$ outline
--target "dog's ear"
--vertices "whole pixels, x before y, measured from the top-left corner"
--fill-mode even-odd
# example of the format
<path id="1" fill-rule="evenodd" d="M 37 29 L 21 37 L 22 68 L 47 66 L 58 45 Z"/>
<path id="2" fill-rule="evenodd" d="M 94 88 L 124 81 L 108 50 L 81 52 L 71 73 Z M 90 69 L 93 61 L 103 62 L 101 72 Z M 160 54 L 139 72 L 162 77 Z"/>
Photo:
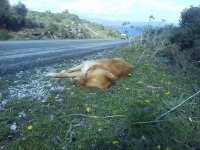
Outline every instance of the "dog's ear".
<path id="1" fill-rule="evenodd" d="M 113 74 L 108 71 L 104 71 L 103 73 L 104 75 L 109 81 L 113 82 L 117 79 L 116 78 Z"/>

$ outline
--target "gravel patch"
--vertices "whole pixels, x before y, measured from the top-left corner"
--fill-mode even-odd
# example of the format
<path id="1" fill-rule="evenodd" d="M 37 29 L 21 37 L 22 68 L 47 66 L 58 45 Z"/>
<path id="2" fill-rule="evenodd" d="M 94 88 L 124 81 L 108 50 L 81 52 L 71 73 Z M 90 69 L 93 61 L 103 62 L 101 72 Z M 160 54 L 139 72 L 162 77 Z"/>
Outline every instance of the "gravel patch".
<path id="1" fill-rule="evenodd" d="M 57 84 L 57 79 L 53 78 L 47 78 L 46 79 L 45 74 L 49 72 L 59 72 L 64 69 L 66 69 L 70 67 L 75 66 L 81 63 L 86 60 L 90 60 L 105 57 L 109 58 L 113 57 L 114 53 L 115 57 L 119 57 L 120 55 L 121 54 L 117 53 L 117 49 L 113 49 L 115 50 L 106 50 L 102 52 L 97 52 L 94 54 L 77 58 L 69 59 L 63 62 L 63 63 L 51 65 L 46 67 L 38 67 L 31 70 L 22 71 L 18 72 L 13 75 L 5 76 L 0 78 L 0 84 L 6 81 L 10 84 L 3 85 L 0 89 L 1 90 L 0 95 L 0 110 L 3 110 L 6 104 L 9 100 L 16 99 L 14 100 L 28 98 L 33 100 L 37 100 L 43 102 L 45 102 L 51 95 L 51 91 L 63 91 L 64 89 L 71 90 L 71 88 Z M 59 94 L 57 94 L 54 99 L 58 101 L 62 101 Z M 8 80 L 12 79 L 12 81 L 11 82 Z"/>

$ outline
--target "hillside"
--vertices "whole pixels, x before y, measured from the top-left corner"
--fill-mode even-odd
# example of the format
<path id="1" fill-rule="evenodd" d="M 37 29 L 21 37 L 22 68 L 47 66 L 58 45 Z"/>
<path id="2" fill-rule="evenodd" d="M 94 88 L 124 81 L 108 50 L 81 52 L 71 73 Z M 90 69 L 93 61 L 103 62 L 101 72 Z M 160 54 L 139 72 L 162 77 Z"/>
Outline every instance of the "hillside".
<path id="1" fill-rule="evenodd" d="M 102 25 L 98 24 L 94 22 L 90 22 L 86 20 L 80 19 L 77 15 L 71 14 L 66 11 L 62 13 L 52 13 L 49 11 L 41 12 L 33 11 L 29 11 L 26 16 L 26 22 L 25 27 L 21 30 L 14 32 L 10 32 L 11 39 L 20 40 L 38 40 L 43 39 L 41 40 L 50 39 L 85 39 L 106 38 L 119 38 L 120 33 L 117 29 L 113 28 L 107 28 Z"/>

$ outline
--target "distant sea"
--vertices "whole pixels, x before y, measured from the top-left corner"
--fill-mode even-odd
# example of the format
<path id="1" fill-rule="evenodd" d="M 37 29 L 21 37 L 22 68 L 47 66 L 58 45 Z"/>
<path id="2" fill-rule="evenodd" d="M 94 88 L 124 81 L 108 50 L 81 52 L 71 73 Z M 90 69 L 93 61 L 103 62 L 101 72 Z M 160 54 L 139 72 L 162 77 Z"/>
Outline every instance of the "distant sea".
<path id="1" fill-rule="evenodd" d="M 128 27 L 124 26 L 117 26 L 117 28 L 120 32 L 121 33 L 125 33 L 123 32 L 128 31 Z M 129 35 L 134 36 L 139 34 L 137 30 L 136 31 L 136 27 L 132 28 L 129 28 L 129 30 L 131 34 Z"/>

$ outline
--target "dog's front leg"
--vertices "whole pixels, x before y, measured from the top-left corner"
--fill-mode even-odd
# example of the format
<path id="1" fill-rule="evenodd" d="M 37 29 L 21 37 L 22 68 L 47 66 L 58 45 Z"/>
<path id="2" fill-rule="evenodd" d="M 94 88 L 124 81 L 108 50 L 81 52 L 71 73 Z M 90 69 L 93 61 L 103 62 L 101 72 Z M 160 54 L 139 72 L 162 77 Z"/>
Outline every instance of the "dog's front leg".
<path id="1" fill-rule="evenodd" d="M 50 77 L 63 78 L 69 78 L 79 76 L 81 73 L 81 71 L 74 71 L 76 72 L 67 73 L 63 72 L 65 73 L 61 72 L 63 73 L 48 73 L 47 72 L 46 77 Z"/>
<path id="2" fill-rule="evenodd" d="M 68 76 L 69 77 L 76 77 L 80 75 L 81 75 L 81 71 L 76 71 L 68 73 L 67 72 Z"/>
<path id="3" fill-rule="evenodd" d="M 84 63 L 83 63 L 79 65 L 68 69 L 66 70 L 61 71 L 61 72 L 72 73 L 70 72 L 75 72 L 81 70 L 81 69 L 84 65 Z"/>

